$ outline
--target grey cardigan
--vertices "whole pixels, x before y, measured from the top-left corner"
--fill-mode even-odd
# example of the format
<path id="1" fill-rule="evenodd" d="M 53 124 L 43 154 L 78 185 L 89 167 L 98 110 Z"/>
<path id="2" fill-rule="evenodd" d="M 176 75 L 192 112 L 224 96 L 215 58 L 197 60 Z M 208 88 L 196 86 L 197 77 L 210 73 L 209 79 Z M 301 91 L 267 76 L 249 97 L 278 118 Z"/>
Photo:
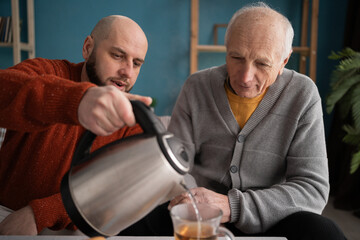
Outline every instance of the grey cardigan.
<path id="1" fill-rule="evenodd" d="M 299 211 L 308 211 L 320 214 L 326 204 L 329 192 L 328 171 L 321 102 L 316 86 L 311 79 L 294 71 L 286 69 L 269 88 L 263 99 L 244 127 L 240 128 L 234 117 L 227 99 L 224 84 L 227 74 L 226 65 L 197 72 L 190 77 L 184 85 L 174 108 L 169 128 L 175 135 L 184 141 L 193 164 L 191 172 L 199 186 L 224 194 L 228 194 L 231 211 L 231 221 L 240 230 L 247 233 L 257 233 L 265 231 L 286 216 Z"/>

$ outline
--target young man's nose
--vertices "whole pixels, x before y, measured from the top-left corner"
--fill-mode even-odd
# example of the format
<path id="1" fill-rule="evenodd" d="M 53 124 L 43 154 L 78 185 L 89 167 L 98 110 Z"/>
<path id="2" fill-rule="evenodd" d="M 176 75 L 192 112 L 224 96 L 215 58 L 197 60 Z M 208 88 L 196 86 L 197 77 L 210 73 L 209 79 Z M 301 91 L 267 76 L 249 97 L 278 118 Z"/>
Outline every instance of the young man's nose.
<path id="1" fill-rule="evenodd" d="M 124 60 L 120 66 L 119 73 L 120 75 L 125 76 L 129 78 L 132 77 L 132 76 L 134 72 L 133 64 L 132 61 L 127 61 L 125 62 Z"/>

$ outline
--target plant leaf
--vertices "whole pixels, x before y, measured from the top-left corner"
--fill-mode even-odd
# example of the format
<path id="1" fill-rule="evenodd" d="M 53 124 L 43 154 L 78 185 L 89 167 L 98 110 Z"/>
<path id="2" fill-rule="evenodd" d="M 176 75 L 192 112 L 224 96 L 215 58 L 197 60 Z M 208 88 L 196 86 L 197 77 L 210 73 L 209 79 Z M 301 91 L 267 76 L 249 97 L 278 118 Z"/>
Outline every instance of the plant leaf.
<path id="1" fill-rule="evenodd" d="M 360 85 L 358 84 L 354 89 L 352 92 L 352 97 L 351 101 L 352 109 L 353 125 L 354 125 L 356 129 L 360 129 Z"/>
<path id="2" fill-rule="evenodd" d="M 340 61 L 339 66 L 338 64 L 337 69 L 341 71 L 345 71 L 354 69 L 358 69 L 360 64 L 360 57 L 358 56 L 354 56 L 352 57 L 346 58 Z"/>
<path id="3" fill-rule="evenodd" d="M 346 133 L 354 135 L 359 134 L 359 131 L 355 128 L 352 126 L 348 124 L 345 124 L 343 127 L 343 129 Z"/>
<path id="4" fill-rule="evenodd" d="M 352 174 L 356 172 L 359 167 L 360 163 L 360 151 L 359 151 L 355 153 L 354 153 L 351 160 L 350 169 L 350 173 Z"/>
<path id="5" fill-rule="evenodd" d="M 347 144 L 356 146 L 360 145 L 360 131 L 352 126 L 350 125 L 345 125 L 344 124 L 343 129 L 347 134 L 343 137 L 342 141 Z"/>
<path id="6" fill-rule="evenodd" d="M 337 60 L 340 59 L 352 56 L 356 54 L 356 52 L 350 48 L 348 47 L 340 51 L 336 52 L 332 51 L 329 57 L 329 59 Z"/>
<path id="7" fill-rule="evenodd" d="M 340 60 L 335 69 L 332 73 L 330 82 L 331 92 L 326 99 L 326 109 L 328 113 L 332 112 L 336 104 L 337 107 L 337 113 L 347 124 L 342 127 L 346 133 L 345 137 L 342 139 L 344 143 L 355 146 L 357 150 L 352 156 L 350 167 L 350 174 L 356 172 L 360 165 L 360 90 L 360 52 L 355 51 L 350 48 L 346 48 L 341 51 L 337 52 L 332 51 L 332 52 L 328 59 Z M 351 114 L 351 120 L 350 117 L 350 112 Z"/>
<path id="8" fill-rule="evenodd" d="M 355 75 L 346 79 L 346 81 L 344 81 L 343 80 L 342 85 L 339 85 L 335 88 L 333 90 L 328 96 L 326 100 L 326 108 L 328 113 L 331 113 L 336 103 L 346 94 L 349 89 L 353 87 L 353 85 L 360 83 L 360 75 Z"/>
<path id="9" fill-rule="evenodd" d="M 335 90 L 340 86 L 347 82 L 350 77 L 358 76 L 360 75 L 358 71 L 358 69 L 354 69 L 344 70 L 337 69 L 333 71 L 331 75 L 331 81 L 330 85 L 332 90 Z M 359 63 L 360 65 L 360 62 Z"/>
<path id="10" fill-rule="evenodd" d="M 351 99 L 352 94 L 345 94 L 339 101 L 336 105 L 337 107 L 338 105 L 338 111 L 339 117 L 343 120 L 347 119 L 350 113 L 351 107 L 351 103 L 350 105 Z M 350 91 L 348 92 L 351 92 L 351 88 Z"/>

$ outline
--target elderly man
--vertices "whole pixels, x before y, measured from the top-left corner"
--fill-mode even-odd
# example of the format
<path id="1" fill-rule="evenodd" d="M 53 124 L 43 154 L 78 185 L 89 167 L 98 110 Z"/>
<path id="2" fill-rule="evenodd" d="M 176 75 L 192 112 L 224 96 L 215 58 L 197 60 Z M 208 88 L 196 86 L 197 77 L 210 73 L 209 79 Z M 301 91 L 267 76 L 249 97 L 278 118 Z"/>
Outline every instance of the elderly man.
<path id="1" fill-rule="evenodd" d="M 206 202 L 217 206 L 223 210 L 222 221 L 238 235 L 273 235 L 284 236 L 290 239 L 344 239 L 343 234 L 333 222 L 319 215 L 327 203 L 329 191 L 328 171 L 321 104 L 321 100 L 314 82 L 306 76 L 285 68 L 292 51 L 293 29 L 287 18 L 262 3 L 240 9 L 235 13 L 229 23 L 225 38 L 226 53 L 226 65 L 203 70 L 192 75 L 185 83 L 174 108 L 169 129 L 186 143 L 190 157 L 193 161 L 192 173 L 199 187 L 191 190 L 197 202 Z M 170 206 L 190 201 L 187 193 L 172 199 Z"/>
<path id="2" fill-rule="evenodd" d="M 146 55 L 148 44 L 144 31 L 132 20 L 123 16 L 109 16 L 100 20 L 84 43 L 82 51 L 85 62 L 74 64 L 64 60 L 31 59 L 5 70 L 0 70 L 0 127 L 8 129 L 0 153 L 0 234 L 13 235 L 35 235 L 47 228 L 58 230 L 67 228 L 75 231 L 75 227 L 67 215 L 60 197 L 60 183 L 63 176 L 69 169 L 73 153 L 80 138 L 86 129 L 104 137 L 96 138 L 92 151 L 117 139 L 142 132 L 140 126 L 135 126 L 135 119 L 129 99 L 141 100 L 147 104 L 151 104 L 151 98 L 134 95 L 128 93 L 134 85 Z"/>

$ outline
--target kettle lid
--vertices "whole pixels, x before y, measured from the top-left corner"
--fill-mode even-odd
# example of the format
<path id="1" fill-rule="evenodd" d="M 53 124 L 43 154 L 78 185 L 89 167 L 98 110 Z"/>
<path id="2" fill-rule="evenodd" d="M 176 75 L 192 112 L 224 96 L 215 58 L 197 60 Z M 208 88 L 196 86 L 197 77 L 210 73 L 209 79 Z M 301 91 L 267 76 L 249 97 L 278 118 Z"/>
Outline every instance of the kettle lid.
<path id="1" fill-rule="evenodd" d="M 150 108 L 143 103 L 139 101 L 131 101 L 136 120 L 140 125 L 143 129 L 145 133 L 151 134 L 156 136 L 160 147 L 164 155 L 172 167 L 179 173 L 183 175 L 189 172 L 190 166 L 189 162 L 189 158 L 185 150 L 185 148 L 182 142 L 172 134 L 168 132 L 157 116 L 152 112 Z"/>
<path id="2" fill-rule="evenodd" d="M 183 175 L 189 172 L 190 168 L 189 158 L 185 150 L 185 148 L 182 142 L 172 134 L 168 132 L 165 133 L 158 136 L 158 141 L 161 149 L 164 155 L 167 159 L 171 166 L 179 173 Z"/>

